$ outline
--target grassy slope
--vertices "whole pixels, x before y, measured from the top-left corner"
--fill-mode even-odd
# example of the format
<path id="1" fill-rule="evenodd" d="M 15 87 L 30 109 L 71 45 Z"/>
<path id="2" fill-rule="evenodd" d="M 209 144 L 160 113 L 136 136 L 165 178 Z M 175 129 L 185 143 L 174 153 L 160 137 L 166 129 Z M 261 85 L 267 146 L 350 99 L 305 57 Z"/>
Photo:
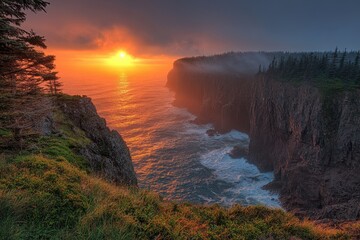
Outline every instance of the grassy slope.
<path id="1" fill-rule="evenodd" d="M 177 203 L 163 200 L 155 193 L 139 189 L 115 186 L 91 174 L 83 158 L 75 154 L 75 149 L 88 143 L 84 133 L 72 127 L 70 123 L 58 111 L 56 117 L 61 134 L 28 140 L 28 147 L 24 152 L 14 154 L 0 155 L 0 239 L 268 239 L 289 239 L 294 236 L 301 239 L 350 239 L 344 232 L 330 230 L 323 230 L 308 222 L 304 222 L 280 210 L 273 210 L 263 207 L 249 207 L 235 206 L 229 209 L 223 208 L 216 205 L 210 206 L 203 206 L 184 203 Z M 9 136 L 4 129 L 0 131 L 2 137 Z"/>

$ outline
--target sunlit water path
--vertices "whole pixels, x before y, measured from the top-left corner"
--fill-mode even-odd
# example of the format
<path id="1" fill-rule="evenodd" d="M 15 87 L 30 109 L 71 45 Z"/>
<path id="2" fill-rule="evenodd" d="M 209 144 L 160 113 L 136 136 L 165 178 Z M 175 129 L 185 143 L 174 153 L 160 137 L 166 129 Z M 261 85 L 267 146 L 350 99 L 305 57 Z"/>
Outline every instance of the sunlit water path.
<path id="1" fill-rule="evenodd" d="M 171 106 L 175 96 L 165 87 L 166 79 L 166 69 L 162 69 L 145 70 L 140 73 L 121 71 L 114 73 L 98 73 L 90 71 L 81 76 L 71 75 L 63 77 L 64 87 L 64 92 L 71 94 L 86 95 L 92 98 L 100 115 L 106 119 L 109 126 L 119 131 L 125 140 L 130 149 L 140 187 L 154 190 L 167 199 L 204 203 L 217 203 L 228 206 L 235 203 L 240 203 L 245 205 L 260 204 L 265 204 L 269 206 L 279 206 L 278 197 L 260 188 L 271 181 L 273 177 L 272 173 L 260 173 L 256 167 L 250 164 L 244 159 L 231 159 L 228 155 L 232 147 L 242 142 L 246 144 L 249 140 L 247 135 L 236 131 L 220 136 L 210 137 L 205 133 L 212 125 L 196 125 L 189 122 L 196 117 L 185 110 Z"/>

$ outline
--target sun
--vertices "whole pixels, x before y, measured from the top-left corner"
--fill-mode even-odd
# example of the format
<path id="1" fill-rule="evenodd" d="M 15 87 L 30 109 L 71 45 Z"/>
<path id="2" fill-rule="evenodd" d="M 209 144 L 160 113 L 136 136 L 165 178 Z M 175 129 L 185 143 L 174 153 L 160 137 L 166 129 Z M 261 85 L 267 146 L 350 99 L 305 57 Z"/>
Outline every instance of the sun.
<path id="1" fill-rule="evenodd" d="M 119 57 L 122 59 L 125 59 L 127 54 L 125 51 L 120 51 L 119 53 Z"/>
<path id="2" fill-rule="evenodd" d="M 110 55 L 109 58 L 106 59 L 106 62 L 109 66 L 114 67 L 130 67 L 134 65 L 135 59 L 135 58 L 124 50 L 120 50 L 114 55 Z"/>

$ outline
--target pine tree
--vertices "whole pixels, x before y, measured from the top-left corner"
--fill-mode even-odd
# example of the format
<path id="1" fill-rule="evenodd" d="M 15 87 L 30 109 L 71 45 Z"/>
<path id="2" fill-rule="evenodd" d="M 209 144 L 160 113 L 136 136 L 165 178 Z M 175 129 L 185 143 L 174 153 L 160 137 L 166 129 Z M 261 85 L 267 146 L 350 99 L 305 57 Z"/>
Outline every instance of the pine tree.
<path id="1" fill-rule="evenodd" d="M 344 52 L 345 53 L 343 53 L 339 63 L 339 67 L 337 73 L 337 77 L 345 77 L 346 73 L 345 72 L 345 68 L 344 70 L 345 65 L 346 53 L 347 55 L 346 48 Z"/>
<path id="2" fill-rule="evenodd" d="M 280 56 L 280 61 L 278 61 L 274 58 L 269 67 L 263 74 L 275 78 L 281 78 L 285 80 L 307 81 L 318 86 L 320 85 L 314 81 L 321 81 L 322 86 L 332 87 L 333 81 L 336 77 L 336 82 L 341 81 L 345 88 L 345 89 L 354 88 L 360 88 L 360 52 L 354 53 L 345 51 L 341 53 L 336 48 L 334 52 L 320 54 L 315 52 L 305 53 L 297 53 L 289 54 L 284 56 Z"/>
<path id="3" fill-rule="evenodd" d="M 354 62 L 353 71 L 352 77 L 355 83 L 359 85 L 360 85 L 360 64 L 359 66 L 360 62 L 360 51 L 358 51 Z"/>
<path id="4" fill-rule="evenodd" d="M 59 83 L 54 84 L 58 79 L 55 72 L 53 71 L 55 67 L 54 62 L 55 57 L 46 55 L 38 49 L 46 49 L 45 38 L 40 36 L 31 31 L 26 31 L 21 28 L 21 24 L 26 20 L 26 16 L 25 11 L 43 11 L 48 4 L 47 2 L 40 0 L 2 0 L 0 4 L 0 82 L 0 93 L 21 94 L 34 94 L 39 92 L 43 89 L 42 85 L 46 82 L 51 82 L 52 87 L 58 87 Z"/>
<path id="5" fill-rule="evenodd" d="M 27 31 L 21 28 L 21 24 L 26 20 L 26 11 L 44 11 L 48 3 L 42 0 L 1 0 L 0 3 L 0 127 L 10 129 L 13 133 L 14 141 L 21 146 L 21 141 L 25 130 L 30 130 L 36 119 L 40 119 L 42 115 L 49 111 L 49 103 L 40 98 L 37 94 L 41 92 L 57 93 L 60 86 L 54 64 L 55 57 L 45 54 L 40 50 L 46 48 L 44 37 L 38 35 L 32 31 Z"/>
<path id="6" fill-rule="evenodd" d="M 328 77 L 330 78 L 334 78 L 336 74 L 337 69 L 338 55 L 338 49 L 337 46 L 333 54 L 332 62 L 329 69 Z"/>
<path id="7" fill-rule="evenodd" d="M 355 68 L 359 67 L 360 59 L 360 51 L 358 51 L 356 56 L 355 59 L 354 64 Z"/>
<path id="8" fill-rule="evenodd" d="M 325 53 L 322 57 L 320 65 L 320 70 L 321 72 L 325 72 L 328 71 L 328 55 L 326 54 Z"/>

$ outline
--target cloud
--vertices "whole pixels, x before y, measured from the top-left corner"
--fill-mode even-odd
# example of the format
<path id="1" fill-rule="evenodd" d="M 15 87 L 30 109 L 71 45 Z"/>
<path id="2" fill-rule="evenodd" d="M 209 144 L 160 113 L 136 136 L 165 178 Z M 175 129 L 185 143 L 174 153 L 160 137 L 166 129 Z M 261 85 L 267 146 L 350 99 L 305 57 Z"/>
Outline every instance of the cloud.
<path id="1" fill-rule="evenodd" d="M 49 47 L 72 49 L 100 49 L 125 48 L 137 54 L 154 54 L 197 55 L 234 50 L 327 50 L 335 47 L 353 49 L 359 49 L 360 35 L 358 29 L 360 1 L 355 0 L 344 0 L 340 3 L 334 0 L 300 1 L 277 0 L 273 1 L 264 0 L 252 1 L 230 0 L 226 1 L 210 0 L 185 0 L 181 1 L 169 0 L 138 1 L 128 0 L 109 0 L 105 1 L 97 0 L 64 0 L 58 1 L 50 0 L 51 4 L 47 9 L 47 14 L 29 14 L 27 26 L 46 36 Z"/>

